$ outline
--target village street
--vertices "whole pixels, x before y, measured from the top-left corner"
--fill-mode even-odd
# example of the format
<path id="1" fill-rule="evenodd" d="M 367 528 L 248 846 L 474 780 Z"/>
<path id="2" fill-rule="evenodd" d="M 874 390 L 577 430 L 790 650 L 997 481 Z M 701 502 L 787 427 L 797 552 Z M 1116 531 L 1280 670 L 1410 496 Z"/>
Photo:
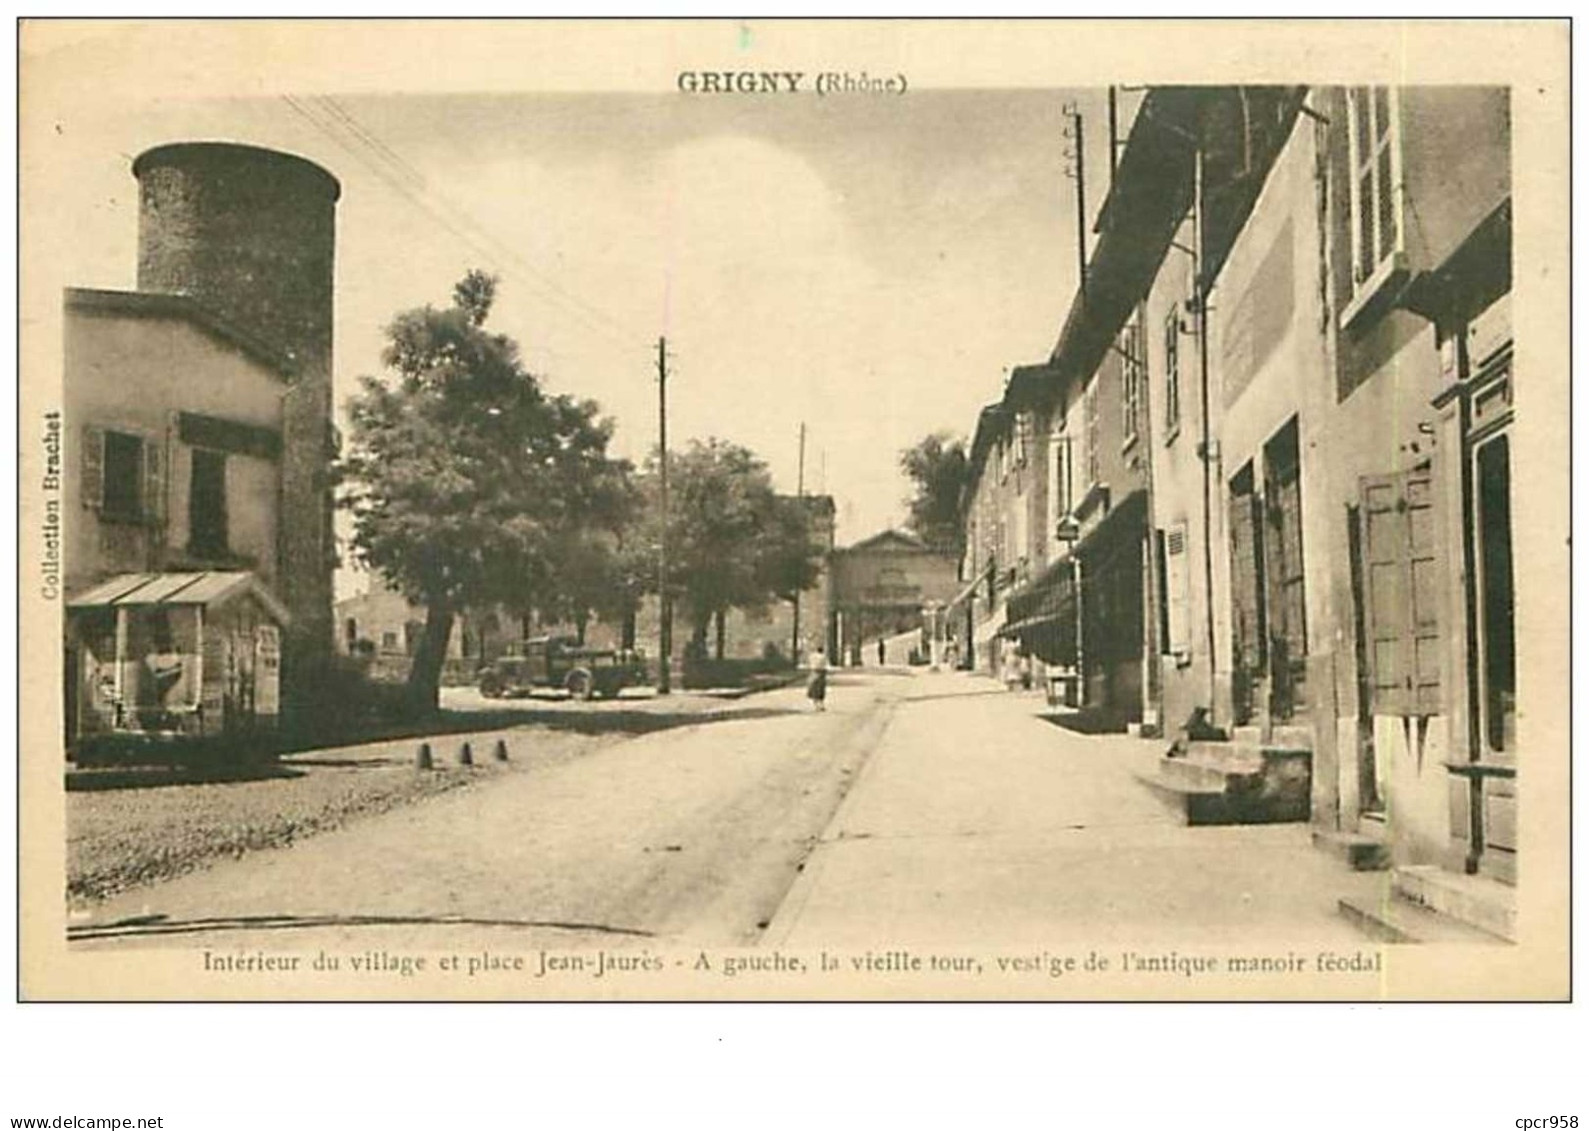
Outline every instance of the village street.
<path id="1" fill-rule="evenodd" d="M 1037 693 L 1011 693 L 983 676 L 876 669 L 835 674 L 827 713 L 812 713 L 798 687 L 751 697 L 705 722 L 627 738 L 540 772 L 530 739 L 515 742 L 528 769 L 362 820 L 288 848 L 255 852 L 158 886 L 126 892 L 73 919 L 77 947 L 431 947 L 484 938 L 496 947 L 859 946 L 896 941 L 952 943 L 1347 944 L 1363 940 L 1335 911 L 1339 896 L 1369 892 L 1376 877 L 1356 874 L 1310 847 L 1306 824 L 1188 828 L 1132 772 L 1151 763 L 1163 744 L 1116 735 L 1085 735 L 1055 724 Z"/>

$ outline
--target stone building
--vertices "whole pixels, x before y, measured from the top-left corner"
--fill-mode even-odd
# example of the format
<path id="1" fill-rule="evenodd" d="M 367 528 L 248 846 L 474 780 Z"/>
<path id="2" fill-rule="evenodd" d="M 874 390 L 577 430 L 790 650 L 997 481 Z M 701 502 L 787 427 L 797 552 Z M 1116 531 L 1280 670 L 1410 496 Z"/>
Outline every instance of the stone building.
<path id="1" fill-rule="evenodd" d="M 120 573 L 247 572 L 285 609 L 281 663 L 283 721 L 293 725 L 306 717 L 332 651 L 332 321 L 337 180 L 320 167 L 296 156 L 243 145 L 205 142 L 164 145 L 140 155 L 131 168 L 141 188 L 136 291 L 71 290 L 66 294 L 65 429 L 77 457 L 66 488 L 74 497 L 65 528 L 67 598 Z"/>
<path id="2" fill-rule="evenodd" d="M 1524 584 L 1512 550 L 1518 482 L 1551 482 L 1554 453 L 1514 444 L 1517 393 L 1511 319 L 1510 97 L 1505 88 L 1469 87 L 1169 87 L 1149 89 L 1128 112 L 1096 226 L 1097 242 L 1038 395 L 1014 382 L 979 422 L 973 485 L 966 498 L 968 603 L 985 582 L 992 597 L 1015 561 L 1040 561 L 1047 530 L 1011 547 L 993 483 L 1004 481 L 1003 446 L 1020 443 L 1022 410 L 1046 407 L 1060 522 L 1081 578 L 1050 564 L 999 603 L 996 633 L 1032 649 L 1079 597 L 1078 646 L 1086 706 L 1116 709 L 1140 702 L 1140 719 L 1192 738 L 1187 756 L 1167 759 L 1157 784 L 1205 820 L 1311 820 L 1317 840 L 1360 866 L 1394 867 L 1387 900 L 1353 912 L 1394 934 L 1431 907 L 1509 937 L 1519 848 L 1518 784 L 1530 759 L 1552 756 L 1528 720 L 1553 714 L 1525 677 L 1519 625 L 1548 625 L 1551 594 Z M 1104 511 L 1120 532 L 1089 555 L 1089 508 Z M 1263 780 L 1262 799 L 1231 800 L 1231 781 Z"/>
<path id="3" fill-rule="evenodd" d="M 885 530 L 850 546 L 835 550 L 831 556 L 830 605 L 827 649 L 836 662 L 860 666 L 864 649 L 882 639 L 913 630 L 941 631 L 940 626 L 924 621 L 924 615 L 947 607 L 957 587 L 955 560 L 933 550 L 909 531 Z"/>
<path id="4" fill-rule="evenodd" d="M 723 654 L 726 659 L 748 660 L 774 656 L 797 663 L 805 652 L 824 640 L 831 609 L 831 564 L 835 546 L 836 508 L 831 495 L 807 495 L 798 497 L 808 516 L 811 543 L 817 550 L 818 569 L 812 584 L 799 595 L 798 603 L 774 599 L 755 609 L 730 608 L 723 620 Z M 637 612 L 633 638 L 648 656 L 660 655 L 660 621 L 655 598 L 648 598 Z M 597 639 L 611 639 L 616 647 L 622 640 L 622 624 L 598 624 L 592 626 Z M 688 610 L 680 605 L 675 608 L 674 644 L 680 649 L 690 634 L 681 628 Z M 715 656 L 716 643 L 715 628 L 708 632 L 708 647 Z"/>
<path id="5" fill-rule="evenodd" d="M 189 734 L 202 730 L 202 606 L 190 602 L 194 594 L 231 595 L 231 579 L 253 578 L 272 609 L 280 575 L 283 400 L 291 364 L 278 351 L 181 295 L 73 289 L 65 294 L 64 405 L 68 447 L 77 461 L 63 478 L 64 587 L 67 600 L 65 654 L 67 747 L 74 751 L 82 740 L 154 727 Z M 156 634 L 165 639 L 158 652 L 183 659 L 162 661 L 170 674 L 158 693 L 140 642 L 154 646 Z M 279 681 L 257 695 L 250 676 L 249 699 L 262 706 L 260 727 L 277 724 Z M 260 634 L 259 649 L 275 658 L 287 615 L 271 615 Z"/>
<path id="6" fill-rule="evenodd" d="M 384 682 L 406 681 L 425 625 L 425 611 L 374 575 L 366 591 L 341 599 L 335 603 L 336 649 L 339 654 L 364 661 L 369 677 Z M 474 615 L 465 612 L 455 617 L 447 643 L 442 674 L 443 684 L 473 683 L 484 643 Z M 499 618 L 491 617 L 493 627 Z"/>

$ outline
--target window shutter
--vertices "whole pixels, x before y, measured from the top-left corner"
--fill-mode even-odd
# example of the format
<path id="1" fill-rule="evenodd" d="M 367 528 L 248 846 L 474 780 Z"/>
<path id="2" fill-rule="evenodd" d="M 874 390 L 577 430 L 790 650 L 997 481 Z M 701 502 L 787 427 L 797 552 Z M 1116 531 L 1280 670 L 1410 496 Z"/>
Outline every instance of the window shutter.
<path id="1" fill-rule="evenodd" d="M 81 500 L 83 507 L 98 511 L 103 502 L 104 433 L 102 429 L 92 426 L 85 426 L 82 431 L 81 490 Z"/>
<path id="2" fill-rule="evenodd" d="M 1167 612 L 1167 651 L 1175 656 L 1178 662 L 1189 660 L 1191 651 L 1190 630 L 1189 585 L 1186 524 L 1182 521 L 1165 530 L 1165 581 Z"/>
<path id="3" fill-rule="evenodd" d="M 157 436 L 144 436 L 143 441 L 143 512 L 146 523 L 154 528 L 162 525 L 165 515 L 165 471 L 164 446 Z"/>
<path id="4" fill-rule="evenodd" d="M 1374 712 L 1393 715 L 1434 715 L 1444 710 L 1441 664 L 1442 645 L 1440 607 L 1445 582 L 1437 542 L 1431 473 L 1426 467 L 1399 475 L 1363 478 L 1363 546 L 1367 607 L 1365 614 Z"/>
<path id="5" fill-rule="evenodd" d="M 1408 590 L 1410 578 L 1405 494 L 1400 476 L 1365 477 L 1361 480 L 1362 550 L 1364 556 L 1365 622 L 1373 710 L 1375 714 L 1404 715 L 1411 713 L 1412 696 Z"/>
<path id="6" fill-rule="evenodd" d="M 1267 630 L 1264 603 L 1261 594 L 1264 585 L 1262 527 L 1259 497 L 1249 491 L 1233 491 L 1230 500 L 1229 527 L 1231 545 L 1231 568 L 1234 666 L 1251 677 L 1260 673 L 1266 664 L 1267 650 Z"/>
<path id="7" fill-rule="evenodd" d="M 1420 469 L 1407 474 L 1404 488 L 1409 560 L 1409 606 L 1407 618 L 1410 640 L 1411 712 L 1420 715 L 1439 714 L 1442 710 L 1440 606 L 1443 595 L 1443 571 L 1436 546 L 1435 514 L 1431 477 L 1428 469 Z"/>

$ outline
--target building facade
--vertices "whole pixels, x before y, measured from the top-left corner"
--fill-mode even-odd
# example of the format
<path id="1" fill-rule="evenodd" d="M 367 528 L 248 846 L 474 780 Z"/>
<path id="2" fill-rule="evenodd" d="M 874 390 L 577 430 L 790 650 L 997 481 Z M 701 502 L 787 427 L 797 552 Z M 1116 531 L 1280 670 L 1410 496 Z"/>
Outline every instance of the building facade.
<path id="1" fill-rule="evenodd" d="M 66 293 L 65 429 L 78 454 L 66 488 L 73 497 L 63 532 L 68 609 L 87 590 L 121 574 L 249 574 L 248 585 L 214 584 L 215 593 L 254 593 L 278 618 L 281 716 L 290 726 L 309 716 L 332 650 L 332 509 L 331 337 L 337 180 L 317 165 L 284 153 L 227 143 L 183 143 L 152 148 L 131 165 L 141 191 L 136 291 L 71 290 Z M 82 645 L 68 630 L 68 670 L 82 679 Z M 130 590 L 115 599 L 125 609 L 139 595 L 178 590 L 161 584 Z M 83 687 L 69 690 L 70 713 L 83 711 Z"/>
<path id="2" fill-rule="evenodd" d="M 208 689 L 210 721 L 223 717 L 215 680 L 232 668 L 228 714 L 235 720 L 259 707 L 261 729 L 278 719 L 280 634 L 291 619 L 273 595 L 280 577 L 283 399 L 292 368 L 286 357 L 184 296 L 76 289 L 65 295 L 63 413 L 78 463 L 63 481 L 64 586 L 67 599 L 65 650 L 67 746 L 118 732 L 212 733 L 203 717 Z M 227 649 L 204 663 L 204 618 L 213 630 L 222 610 L 207 607 L 236 595 L 255 607 L 247 650 L 211 631 L 213 646 Z M 271 686 L 255 694 L 255 669 Z"/>
<path id="3" fill-rule="evenodd" d="M 1098 242 L 1037 393 L 1017 381 L 980 417 L 966 502 L 962 604 L 971 623 L 1080 675 L 1079 702 L 1120 720 L 1228 736 L 1253 748 L 1305 754 L 1310 778 L 1307 810 L 1322 842 L 1372 843 L 1395 866 L 1473 874 L 1505 883 L 1516 875 L 1519 761 L 1528 690 L 1519 681 L 1515 625 L 1542 615 L 1527 606 L 1549 598 L 1514 584 L 1511 510 L 1521 476 L 1546 474 L 1552 454 L 1514 449 L 1509 98 L 1502 88 L 1171 87 L 1148 90 L 1131 115 L 1094 229 Z M 1053 464 L 1043 524 L 1013 544 L 1008 530 L 1022 510 L 997 457 L 1029 403 Z"/>
<path id="4" fill-rule="evenodd" d="M 910 531 L 885 530 L 850 546 L 837 549 L 830 556 L 828 647 L 836 662 L 855 667 L 865 662 L 865 650 L 880 641 L 913 631 L 928 631 L 931 639 L 943 640 L 945 624 L 940 617 L 958 587 L 954 558 L 938 553 Z"/>

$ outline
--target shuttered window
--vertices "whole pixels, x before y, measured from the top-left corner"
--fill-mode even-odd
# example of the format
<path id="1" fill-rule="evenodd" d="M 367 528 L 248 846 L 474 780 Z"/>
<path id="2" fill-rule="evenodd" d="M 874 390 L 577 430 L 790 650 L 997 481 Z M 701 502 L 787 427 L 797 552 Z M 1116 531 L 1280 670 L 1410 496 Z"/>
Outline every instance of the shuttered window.
<path id="1" fill-rule="evenodd" d="M 165 519 L 165 498 L 166 476 L 163 445 L 153 437 L 144 437 L 142 446 L 143 481 L 141 502 L 145 524 L 158 527 Z"/>
<path id="2" fill-rule="evenodd" d="M 1072 444 L 1069 436 L 1060 436 L 1055 443 L 1057 486 L 1056 490 L 1057 510 L 1061 519 L 1072 515 L 1075 509 L 1074 488 L 1074 474 Z"/>
<path id="3" fill-rule="evenodd" d="M 1164 328 L 1165 414 L 1165 424 L 1166 442 L 1173 439 L 1179 430 L 1181 414 L 1180 403 L 1179 341 L 1180 331 L 1178 306 L 1172 306 L 1167 316 Z"/>
<path id="4" fill-rule="evenodd" d="M 82 433 L 80 484 L 80 499 L 85 508 L 97 510 L 102 507 L 104 475 L 103 458 L 104 450 L 104 434 L 101 429 L 88 425 Z"/>
<path id="5" fill-rule="evenodd" d="M 1100 482 L 1101 472 L 1099 456 L 1100 452 L 1100 430 L 1098 396 L 1098 381 L 1096 376 L 1088 386 L 1084 395 L 1084 409 L 1086 440 L 1086 464 L 1087 482 L 1089 487 Z"/>
<path id="6" fill-rule="evenodd" d="M 1164 558 L 1164 598 L 1166 606 L 1165 631 L 1165 652 L 1175 657 L 1178 663 L 1189 663 L 1191 658 L 1191 623 L 1189 603 L 1189 556 L 1187 552 L 1187 528 L 1185 522 L 1178 522 L 1163 532 Z"/>
<path id="7" fill-rule="evenodd" d="M 1350 205 L 1354 247 L 1353 272 L 1354 284 L 1361 286 L 1373 277 L 1381 264 L 1401 247 L 1400 157 L 1396 126 L 1397 95 L 1393 87 L 1352 87 L 1347 92 L 1352 171 Z"/>
<path id="8" fill-rule="evenodd" d="M 1365 593 L 1365 623 L 1373 713 L 1385 715 L 1430 715 L 1440 713 L 1444 706 L 1440 667 L 1442 641 L 1439 609 L 1443 586 L 1435 532 L 1431 478 L 1426 468 L 1397 475 L 1368 477 L 1361 480 Z"/>
<path id="9" fill-rule="evenodd" d="M 1119 338 L 1117 347 L 1122 355 L 1121 433 L 1124 444 L 1128 445 L 1138 435 L 1141 395 L 1146 376 L 1146 353 L 1143 329 L 1139 316 L 1129 323 Z"/>
<path id="10" fill-rule="evenodd" d="M 118 522 L 157 525 L 162 521 L 165 490 L 165 472 L 162 445 L 153 437 L 90 426 L 82 431 L 80 494 L 83 506 L 99 512 L 104 519 Z"/>

